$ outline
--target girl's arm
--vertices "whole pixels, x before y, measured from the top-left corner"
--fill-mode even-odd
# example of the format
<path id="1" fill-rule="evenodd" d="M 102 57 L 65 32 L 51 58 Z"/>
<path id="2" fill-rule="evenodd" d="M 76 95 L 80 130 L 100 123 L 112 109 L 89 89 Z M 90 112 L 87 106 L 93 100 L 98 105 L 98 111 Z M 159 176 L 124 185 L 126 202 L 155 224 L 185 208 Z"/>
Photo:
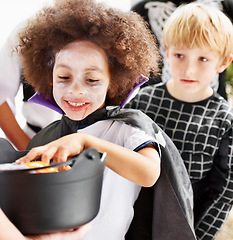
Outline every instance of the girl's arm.
<path id="1" fill-rule="evenodd" d="M 75 133 L 63 137 L 46 145 L 34 148 L 25 156 L 18 160 L 17 163 L 24 163 L 41 157 L 41 160 L 47 163 L 52 159 L 56 162 L 65 162 L 68 158 L 76 155 L 80 153 L 84 150 L 88 148 L 95 148 L 99 152 L 107 152 L 106 166 L 108 167 L 123 177 L 135 183 L 145 187 L 149 187 L 153 185 L 157 180 L 159 176 L 160 172 L 160 158 L 158 152 L 152 147 L 146 147 L 136 152 L 102 139 L 100 139 L 90 135 L 82 133 Z"/>

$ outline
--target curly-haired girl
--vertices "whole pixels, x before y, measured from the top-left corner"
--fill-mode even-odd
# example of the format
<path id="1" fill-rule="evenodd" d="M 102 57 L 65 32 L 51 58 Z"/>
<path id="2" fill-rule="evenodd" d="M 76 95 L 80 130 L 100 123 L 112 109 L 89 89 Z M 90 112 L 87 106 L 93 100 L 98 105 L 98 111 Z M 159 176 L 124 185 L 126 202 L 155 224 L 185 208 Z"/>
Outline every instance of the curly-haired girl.
<path id="1" fill-rule="evenodd" d="M 123 239 L 133 217 L 133 206 L 142 186 L 152 186 L 158 179 L 160 172 L 160 164 L 159 149 L 156 139 L 135 125 L 135 119 L 140 118 L 141 112 L 124 110 L 118 107 L 109 107 L 109 105 L 119 105 L 126 100 L 129 93 L 138 82 L 140 73 L 149 76 L 151 71 L 157 71 L 157 49 L 152 36 L 141 17 L 135 13 L 108 8 L 103 4 L 98 4 L 91 0 L 61 0 L 50 6 L 44 8 L 32 19 L 28 21 L 28 25 L 21 31 L 18 49 L 22 58 L 25 79 L 41 94 L 48 98 L 52 96 L 64 115 L 61 120 L 53 123 L 38 133 L 29 144 L 28 149 L 35 147 L 22 159 L 17 162 L 26 162 L 41 156 L 43 161 L 48 162 L 52 159 L 57 162 L 65 161 L 69 155 L 75 155 L 87 148 L 94 147 L 100 152 L 106 152 L 107 156 L 100 210 L 97 216 L 91 223 L 92 227 L 84 239 Z"/>
<path id="2" fill-rule="evenodd" d="M 107 104 L 112 104 L 116 105 L 120 103 L 125 99 L 137 80 L 140 74 L 148 76 L 151 71 L 157 72 L 158 53 L 155 44 L 155 40 L 153 35 L 149 33 L 147 25 L 138 14 L 131 12 L 130 13 L 106 7 L 103 3 L 97 4 L 90 0 L 82 1 L 65 1 L 57 1 L 53 7 L 44 7 L 36 16 L 29 21 L 27 26 L 20 32 L 20 42 L 19 49 L 23 58 L 24 74 L 28 82 L 32 84 L 38 92 L 46 95 L 47 97 L 52 95 L 52 72 L 56 54 L 65 46 L 69 43 L 78 39 L 89 40 L 101 47 L 106 53 L 111 79 L 110 86 L 106 100 Z"/>

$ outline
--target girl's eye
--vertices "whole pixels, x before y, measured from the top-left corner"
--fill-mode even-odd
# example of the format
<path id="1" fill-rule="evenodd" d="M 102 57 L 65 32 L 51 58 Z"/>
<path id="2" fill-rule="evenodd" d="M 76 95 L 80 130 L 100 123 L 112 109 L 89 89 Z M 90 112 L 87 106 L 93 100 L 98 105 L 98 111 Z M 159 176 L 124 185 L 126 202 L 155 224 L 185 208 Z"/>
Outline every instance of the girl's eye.
<path id="1" fill-rule="evenodd" d="M 91 83 L 95 83 L 99 81 L 100 80 L 94 79 L 92 79 L 88 78 L 87 81 Z"/>
<path id="2" fill-rule="evenodd" d="M 207 59 L 204 57 L 200 57 L 200 59 L 199 57 L 200 61 L 205 62 L 207 62 Z"/>
<path id="3" fill-rule="evenodd" d="M 178 58 L 182 58 L 181 59 L 185 57 L 181 54 L 176 54 L 174 55 Z"/>
<path id="4" fill-rule="evenodd" d="M 66 80 L 70 79 L 70 77 L 66 76 L 58 76 L 59 79 Z"/>
<path id="5" fill-rule="evenodd" d="M 66 83 L 70 82 L 70 79 L 72 79 L 68 76 L 58 75 L 57 80 L 58 83 Z"/>

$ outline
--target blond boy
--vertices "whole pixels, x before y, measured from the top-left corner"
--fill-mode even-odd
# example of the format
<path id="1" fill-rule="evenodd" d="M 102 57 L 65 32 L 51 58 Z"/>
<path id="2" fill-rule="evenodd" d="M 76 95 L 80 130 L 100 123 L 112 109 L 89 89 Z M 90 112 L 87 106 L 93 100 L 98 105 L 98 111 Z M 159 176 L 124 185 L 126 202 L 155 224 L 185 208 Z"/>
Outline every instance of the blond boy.
<path id="1" fill-rule="evenodd" d="M 211 82 L 216 74 L 224 71 L 232 61 L 233 45 L 233 27 L 231 21 L 220 11 L 213 7 L 198 3 L 191 3 L 179 7 L 166 22 L 163 33 L 163 44 L 171 71 L 171 78 L 168 82 L 150 86 L 143 88 L 133 100 L 126 106 L 142 110 L 158 124 L 168 135 L 176 145 L 183 159 L 191 179 L 194 192 L 194 203 L 195 231 L 198 239 L 210 240 L 215 238 L 222 224 L 225 220 L 233 204 L 233 161 L 232 157 L 233 151 L 233 111 L 226 100 L 225 100 L 210 87 Z"/>

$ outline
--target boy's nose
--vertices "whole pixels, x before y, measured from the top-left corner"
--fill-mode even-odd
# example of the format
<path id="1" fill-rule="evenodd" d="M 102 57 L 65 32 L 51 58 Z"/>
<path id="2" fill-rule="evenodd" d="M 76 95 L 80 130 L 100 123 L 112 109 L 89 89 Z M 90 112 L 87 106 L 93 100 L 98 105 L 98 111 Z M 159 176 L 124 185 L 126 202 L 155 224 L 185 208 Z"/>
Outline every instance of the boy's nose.
<path id="1" fill-rule="evenodd" d="M 195 67 L 193 61 L 187 61 L 184 67 L 185 76 L 187 77 L 191 77 L 194 73 L 195 71 Z"/>

